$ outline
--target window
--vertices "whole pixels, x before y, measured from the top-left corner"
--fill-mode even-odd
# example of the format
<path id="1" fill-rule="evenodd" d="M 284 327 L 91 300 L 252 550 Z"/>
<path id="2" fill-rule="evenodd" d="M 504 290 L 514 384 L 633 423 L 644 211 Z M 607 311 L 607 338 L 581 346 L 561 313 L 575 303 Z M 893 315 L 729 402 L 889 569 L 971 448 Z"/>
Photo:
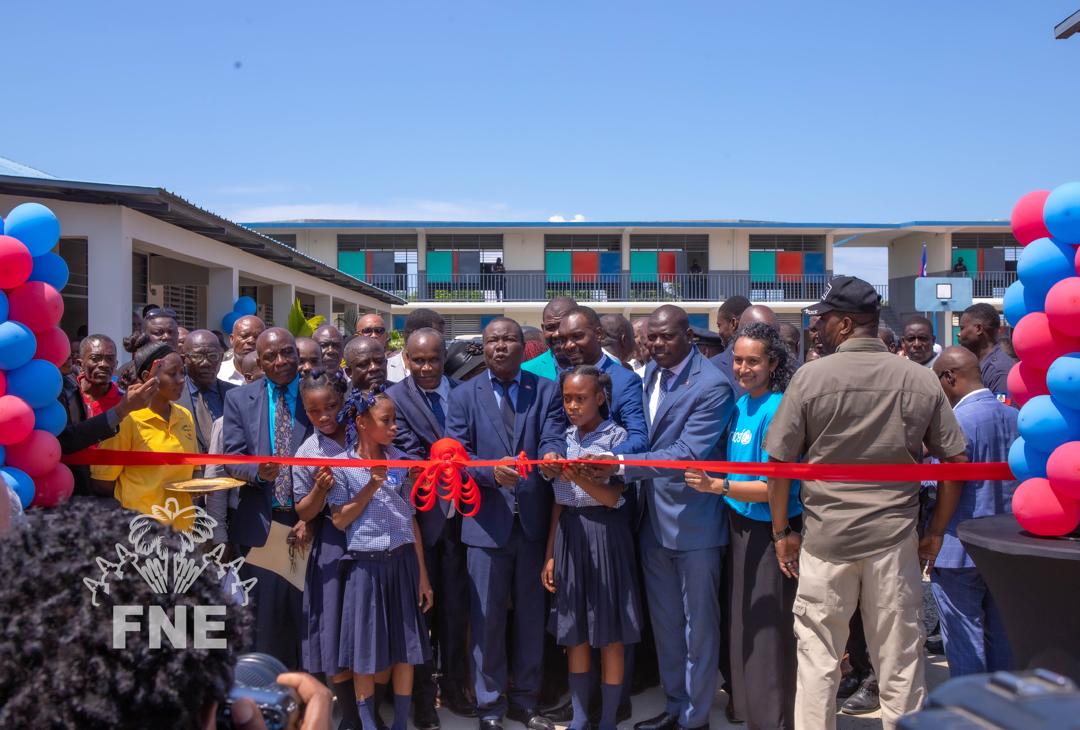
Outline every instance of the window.
<path id="1" fill-rule="evenodd" d="M 1022 248 L 1010 232 L 994 232 L 990 233 L 952 233 L 951 275 L 967 275 L 973 279 L 973 295 L 977 298 L 1000 298 L 1004 296 L 1004 290 L 1016 280 L 1017 264 Z"/>
<path id="2" fill-rule="evenodd" d="M 548 299 L 558 295 L 568 295 L 583 301 L 604 301 L 620 298 L 622 265 L 621 234 L 549 234 L 544 236 L 545 248 L 546 295 Z"/>
<path id="3" fill-rule="evenodd" d="M 149 293 L 149 254 L 137 253 L 132 253 L 132 299 L 133 311 L 141 313 L 142 308 L 148 303 Z"/>
<path id="4" fill-rule="evenodd" d="M 410 292 L 415 293 L 418 267 L 416 234 L 341 234 L 337 236 L 338 248 L 338 268 L 345 273 L 407 299 Z"/>
<path id="5" fill-rule="evenodd" d="M 494 273 L 494 266 L 503 256 L 503 234 L 433 234 L 427 236 L 426 271 L 426 285 L 428 298 L 435 301 L 493 301 L 503 297 L 507 275 Z"/>
<path id="6" fill-rule="evenodd" d="M 179 325 L 190 330 L 199 329 L 199 287 L 195 285 L 163 285 L 163 306 L 176 312 L 176 320 Z"/>
<path id="7" fill-rule="evenodd" d="M 64 301 L 64 311 L 61 326 L 71 339 L 87 335 L 88 317 L 88 244 L 86 238 L 61 238 L 57 251 L 67 264 L 69 269 L 69 281 L 61 293 Z"/>
<path id="8" fill-rule="evenodd" d="M 751 234 L 749 238 L 749 252 L 751 299 L 776 301 L 791 300 L 812 300 L 819 299 L 827 279 L 825 260 L 826 237 L 822 235 L 779 234 Z"/>
<path id="9" fill-rule="evenodd" d="M 296 249 L 297 237 L 295 234 L 288 234 L 272 233 L 267 235 L 271 238 L 283 244 Z"/>

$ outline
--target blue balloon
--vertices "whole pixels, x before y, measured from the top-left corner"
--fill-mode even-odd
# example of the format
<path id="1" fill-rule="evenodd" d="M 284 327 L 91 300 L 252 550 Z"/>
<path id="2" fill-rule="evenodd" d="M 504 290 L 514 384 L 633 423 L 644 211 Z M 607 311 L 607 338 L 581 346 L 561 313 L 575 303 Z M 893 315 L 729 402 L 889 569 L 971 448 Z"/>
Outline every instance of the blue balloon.
<path id="1" fill-rule="evenodd" d="M 234 305 L 233 311 L 243 316 L 255 315 L 257 311 L 257 305 L 254 299 L 248 296 L 241 296 L 236 301 Z"/>
<path id="2" fill-rule="evenodd" d="M 0 467 L 0 476 L 15 493 L 19 498 L 24 510 L 28 509 L 34 497 L 35 491 L 34 483 L 31 477 L 22 470 L 9 466 Z"/>
<path id="3" fill-rule="evenodd" d="M 1018 322 L 1028 313 L 1044 311 L 1044 299 L 1040 299 L 1029 293 L 1022 281 L 1016 280 L 1005 291 L 1003 301 L 1003 308 L 1006 319 L 1010 325 L 1015 327 Z"/>
<path id="4" fill-rule="evenodd" d="M 62 389 L 62 377 L 57 366 L 45 360 L 31 360 L 30 362 L 7 373 L 7 393 L 23 399 L 32 408 L 43 408 L 51 402 L 56 401 Z"/>
<path id="5" fill-rule="evenodd" d="M 36 338 L 32 332 L 23 324 L 9 320 L 4 322 L 0 322 L 0 369 L 7 370 L 13 370 L 26 364 L 32 359 L 37 347 Z"/>
<path id="6" fill-rule="evenodd" d="M 63 431 L 67 424 L 67 414 L 64 408 L 57 400 L 42 408 L 34 409 L 35 421 L 35 430 L 43 430 L 57 437 Z"/>
<path id="7" fill-rule="evenodd" d="M 1018 279 L 1024 283 L 1026 295 L 1037 299 L 1040 303 L 1044 302 L 1048 290 L 1060 280 L 1076 275 L 1075 262 L 1075 248 L 1050 238 L 1041 238 L 1030 243 L 1021 252 L 1017 265 Z"/>
<path id="8" fill-rule="evenodd" d="M 32 256 L 37 257 L 50 251 L 58 243 L 60 232 L 60 222 L 50 209 L 40 203 L 23 203 L 10 211 L 5 223 L 5 234 L 17 239 L 27 246 Z"/>
<path id="9" fill-rule="evenodd" d="M 33 258 L 33 266 L 29 281 L 39 281 L 49 284 L 58 291 L 62 290 L 68 282 L 70 273 L 67 263 L 59 254 L 49 252 Z"/>
<path id="10" fill-rule="evenodd" d="M 9 314 L 9 302 L 6 293 L 0 290 L 0 322 L 7 321 Z"/>
<path id="11" fill-rule="evenodd" d="M 1080 182 L 1071 182 L 1059 186 L 1052 191 L 1044 205 L 1044 222 L 1047 229 L 1053 237 L 1060 241 L 1075 244 L 1080 244 Z"/>
<path id="12" fill-rule="evenodd" d="M 1027 444 L 1024 438 L 1017 438 L 1010 447 L 1008 454 L 1008 463 L 1014 475 L 1018 481 L 1024 481 L 1030 478 L 1047 476 L 1046 467 L 1049 454 L 1041 452 Z"/>
<path id="13" fill-rule="evenodd" d="M 227 335 L 231 334 L 236 321 L 242 316 L 238 312 L 232 311 L 223 316 L 222 321 L 222 331 Z"/>
<path id="14" fill-rule="evenodd" d="M 1020 434 L 1026 441 L 1038 445 L 1040 449 L 1050 452 L 1066 442 L 1080 440 L 1080 411 L 1068 408 L 1048 395 L 1040 395 L 1031 399 L 1021 408 L 1018 420 L 1018 429 Z"/>
<path id="15" fill-rule="evenodd" d="M 1080 410 L 1080 353 L 1073 353 L 1058 358 L 1053 362 L 1047 373 L 1047 385 L 1052 397 L 1061 404 L 1069 408 Z"/>

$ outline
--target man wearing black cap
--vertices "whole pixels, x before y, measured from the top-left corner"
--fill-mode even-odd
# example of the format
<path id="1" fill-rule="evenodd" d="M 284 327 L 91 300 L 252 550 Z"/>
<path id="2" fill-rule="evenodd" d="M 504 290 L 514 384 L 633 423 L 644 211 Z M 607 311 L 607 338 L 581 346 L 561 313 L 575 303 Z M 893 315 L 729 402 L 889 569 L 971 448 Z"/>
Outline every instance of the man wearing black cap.
<path id="1" fill-rule="evenodd" d="M 770 478 L 768 490 L 777 560 L 784 575 L 799 581 L 793 610 L 799 649 L 794 727 L 835 728 L 835 705 L 840 666 L 852 613 L 860 606 L 867 643 L 878 674 L 884 728 L 894 728 L 899 717 L 920 708 L 926 695 L 922 644 L 920 564 L 932 566 L 943 537 L 929 530 L 920 542 L 916 536 L 919 483 L 842 483 L 805 479 L 801 487 L 804 515 L 804 534 L 792 533 L 787 514 L 789 479 Z M 765 448 L 773 461 L 818 464 L 912 464 L 922 461 L 924 444 L 931 455 L 947 462 L 967 462 L 965 437 L 932 370 L 892 355 L 878 337 L 880 299 L 872 286 L 858 278 L 843 276 L 831 280 L 820 302 L 804 311 L 818 318 L 813 325 L 828 357 L 802 366 L 793 378 L 766 434 Z M 942 481 L 938 499 L 955 506 L 963 483 Z"/>

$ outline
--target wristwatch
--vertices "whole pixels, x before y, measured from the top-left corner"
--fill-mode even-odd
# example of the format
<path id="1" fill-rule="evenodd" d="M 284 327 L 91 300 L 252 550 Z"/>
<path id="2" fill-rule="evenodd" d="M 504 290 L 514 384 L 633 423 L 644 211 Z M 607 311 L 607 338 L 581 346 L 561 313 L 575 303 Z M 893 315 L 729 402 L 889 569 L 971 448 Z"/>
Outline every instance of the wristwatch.
<path id="1" fill-rule="evenodd" d="M 726 475 L 723 479 L 721 496 L 728 496 L 730 489 L 730 484 L 729 479 Z"/>
<path id="2" fill-rule="evenodd" d="M 790 525 L 784 527 L 781 531 L 772 533 L 771 536 L 773 543 L 778 542 L 794 532 L 790 526 Z"/>

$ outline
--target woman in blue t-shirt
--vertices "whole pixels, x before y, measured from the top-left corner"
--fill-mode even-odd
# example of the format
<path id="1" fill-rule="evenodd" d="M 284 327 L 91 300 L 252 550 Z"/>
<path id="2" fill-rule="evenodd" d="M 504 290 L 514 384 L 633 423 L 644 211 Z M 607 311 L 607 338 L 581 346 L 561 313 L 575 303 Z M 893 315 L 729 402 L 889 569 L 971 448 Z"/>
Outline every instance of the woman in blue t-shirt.
<path id="1" fill-rule="evenodd" d="M 685 472 L 685 482 L 694 489 L 723 495 L 729 507 L 730 530 L 731 600 L 729 607 L 731 622 L 730 652 L 732 697 L 735 715 L 746 720 L 748 728 L 784 729 L 793 727 L 796 668 L 796 649 L 792 609 L 798 583 L 780 573 L 774 550 L 766 478 L 751 474 L 730 474 L 715 478 L 698 469 Z M 738 331 L 733 349 L 733 373 L 747 392 L 738 399 L 728 435 L 727 460 L 732 462 L 761 463 L 769 461 L 764 445 L 766 431 L 795 370 L 795 358 L 780 337 L 777 328 L 755 322 Z M 792 480 L 788 511 L 793 530 L 801 530 L 799 483 Z"/>

